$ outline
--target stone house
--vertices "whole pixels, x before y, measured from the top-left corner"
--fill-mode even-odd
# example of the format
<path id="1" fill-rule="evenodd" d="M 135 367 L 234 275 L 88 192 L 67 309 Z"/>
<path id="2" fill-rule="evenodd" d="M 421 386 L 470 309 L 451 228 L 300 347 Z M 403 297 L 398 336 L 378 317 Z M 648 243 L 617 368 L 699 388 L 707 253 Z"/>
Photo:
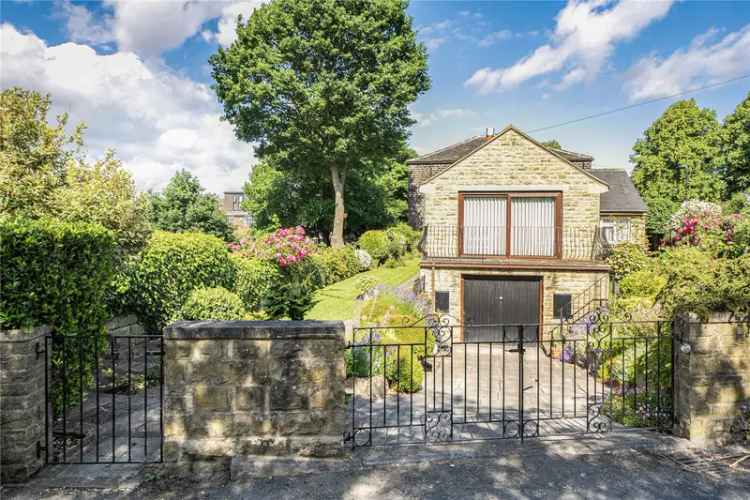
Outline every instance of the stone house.
<path id="1" fill-rule="evenodd" d="M 242 209 L 242 203 L 246 196 L 244 192 L 240 191 L 223 192 L 223 197 L 220 205 L 227 218 L 227 222 L 233 227 L 244 228 L 252 226 L 252 218 L 249 213 L 248 213 Z"/>
<path id="2" fill-rule="evenodd" d="M 592 156 L 544 146 L 513 126 L 509 126 L 498 133 L 477 137 L 410 160 L 409 214 L 411 225 L 422 229 L 420 284 L 431 295 L 437 312 L 449 314 L 455 323 L 468 326 L 459 334 L 467 340 L 500 340 L 501 329 L 476 326 L 494 324 L 559 324 L 561 319 L 576 320 L 601 306 L 608 298 L 610 268 L 604 260 L 609 246 L 625 241 L 645 242 L 645 205 L 626 172 L 618 169 L 592 169 Z M 525 336 L 537 337 L 539 326 L 525 327 Z"/>

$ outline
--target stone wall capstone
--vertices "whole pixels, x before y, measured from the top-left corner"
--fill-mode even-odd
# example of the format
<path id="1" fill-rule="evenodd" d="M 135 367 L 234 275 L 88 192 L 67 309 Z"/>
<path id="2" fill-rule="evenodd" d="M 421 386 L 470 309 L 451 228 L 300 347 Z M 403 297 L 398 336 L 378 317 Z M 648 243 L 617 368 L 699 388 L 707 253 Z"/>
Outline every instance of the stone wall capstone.
<path id="1" fill-rule="evenodd" d="M 45 338 L 50 330 L 46 326 L 28 329 L 0 331 L 0 482 L 5 483 L 24 482 L 44 465 L 44 452 L 37 447 L 45 444 L 45 344 Z"/>
<path id="2" fill-rule="evenodd" d="M 750 323 L 735 320 L 730 313 L 714 313 L 705 321 L 701 321 L 695 314 L 683 315 L 677 318 L 675 336 L 675 364 L 674 368 L 675 386 L 674 390 L 675 434 L 687 438 L 700 445 L 721 445 L 740 439 L 746 439 L 748 431 L 746 419 L 747 407 L 750 402 Z"/>
<path id="3" fill-rule="evenodd" d="M 164 336 L 165 356 L 165 461 L 182 465 L 199 472 L 225 470 L 236 457 L 334 457 L 344 453 L 343 438 L 346 422 L 344 343 L 344 323 L 332 321 L 181 321 L 166 327 Z"/>

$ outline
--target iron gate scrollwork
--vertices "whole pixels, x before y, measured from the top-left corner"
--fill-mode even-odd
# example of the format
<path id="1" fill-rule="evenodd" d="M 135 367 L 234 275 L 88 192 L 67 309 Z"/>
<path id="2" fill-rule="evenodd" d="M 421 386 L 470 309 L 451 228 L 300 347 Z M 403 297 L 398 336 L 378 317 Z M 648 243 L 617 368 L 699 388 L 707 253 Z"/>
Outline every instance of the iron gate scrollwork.
<path id="1" fill-rule="evenodd" d="M 637 322 L 627 318 L 616 321 L 603 310 L 597 310 L 576 322 L 560 324 L 476 325 L 492 333 L 487 341 L 466 341 L 464 326 L 449 316 L 429 316 L 417 325 L 357 328 L 345 347 L 350 390 L 349 409 L 350 429 L 344 438 L 353 447 L 414 443 L 436 443 L 496 439 L 522 439 L 561 434 L 604 433 L 623 426 L 669 428 L 672 422 L 672 321 Z M 536 338 L 530 338 L 527 332 L 537 332 Z"/>

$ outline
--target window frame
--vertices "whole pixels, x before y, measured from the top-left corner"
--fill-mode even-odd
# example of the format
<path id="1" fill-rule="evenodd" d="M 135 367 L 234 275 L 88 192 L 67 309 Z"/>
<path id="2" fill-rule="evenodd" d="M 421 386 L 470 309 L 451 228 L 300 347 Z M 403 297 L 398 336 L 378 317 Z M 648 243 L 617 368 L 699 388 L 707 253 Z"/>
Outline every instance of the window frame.
<path id="1" fill-rule="evenodd" d="M 562 319 L 566 320 L 571 318 L 573 313 L 573 303 L 572 301 L 573 297 L 573 293 L 562 293 L 554 292 L 553 295 L 553 319 L 561 319 L 560 315 L 559 312 L 560 307 L 555 307 L 555 301 L 556 297 L 561 296 L 568 296 L 568 313 L 566 317 Z"/>
<path id="2" fill-rule="evenodd" d="M 562 245 L 563 223 L 562 211 L 563 203 L 563 193 L 559 191 L 460 191 L 458 195 L 458 239 L 458 256 L 475 257 L 512 258 L 535 259 L 562 259 Z M 515 255 L 511 254 L 512 242 L 512 199 L 525 197 L 538 198 L 553 198 L 555 202 L 555 238 L 553 255 L 547 256 Z M 503 254 L 497 255 L 465 254 L 464 249 L 463 233 L 464 223 L 464 201 L 466 197 L 488 197 L 486 196 L 506 197 L 506 225 L 505 250 Z"/>

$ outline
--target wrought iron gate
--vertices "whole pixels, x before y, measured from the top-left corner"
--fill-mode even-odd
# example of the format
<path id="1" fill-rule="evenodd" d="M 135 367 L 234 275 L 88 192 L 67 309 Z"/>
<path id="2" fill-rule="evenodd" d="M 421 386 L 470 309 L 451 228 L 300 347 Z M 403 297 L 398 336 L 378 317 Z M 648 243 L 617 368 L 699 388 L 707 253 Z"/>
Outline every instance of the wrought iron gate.
<path id="1" fill-rule="evenodd" d="M 353 446 L 447 442 L 514 438 L 523 439 L 543 436 L 610 431 L 614 427 L 672 428 L 672 323 L 667 321 L 615 322 L 601 315 L 591 315 L 581 322 L 571 325 L 456 325 L 448 318 L 429 318 L 423 326 L 356 328 L 346 347 L 350 429 L 343 438 Z M 473 327 L 498 330 L 491 341 L 465 341 L 466 330 Z M 522 334 L 531 328 L 541 333 L 539 338 L 531 340 Z"/>
<path id="2" fill-rule="evenodd" d="M 161 462 L 163 457 L 163 338 L 159 335 L 134 335 L 101 337 L 53 335 L 47 337 L 45 343 L 46 368 L 45 372 L 46 426 L 45 443 L 41 448 L 48 464 L 93 463 L 138 463 Z"/>

